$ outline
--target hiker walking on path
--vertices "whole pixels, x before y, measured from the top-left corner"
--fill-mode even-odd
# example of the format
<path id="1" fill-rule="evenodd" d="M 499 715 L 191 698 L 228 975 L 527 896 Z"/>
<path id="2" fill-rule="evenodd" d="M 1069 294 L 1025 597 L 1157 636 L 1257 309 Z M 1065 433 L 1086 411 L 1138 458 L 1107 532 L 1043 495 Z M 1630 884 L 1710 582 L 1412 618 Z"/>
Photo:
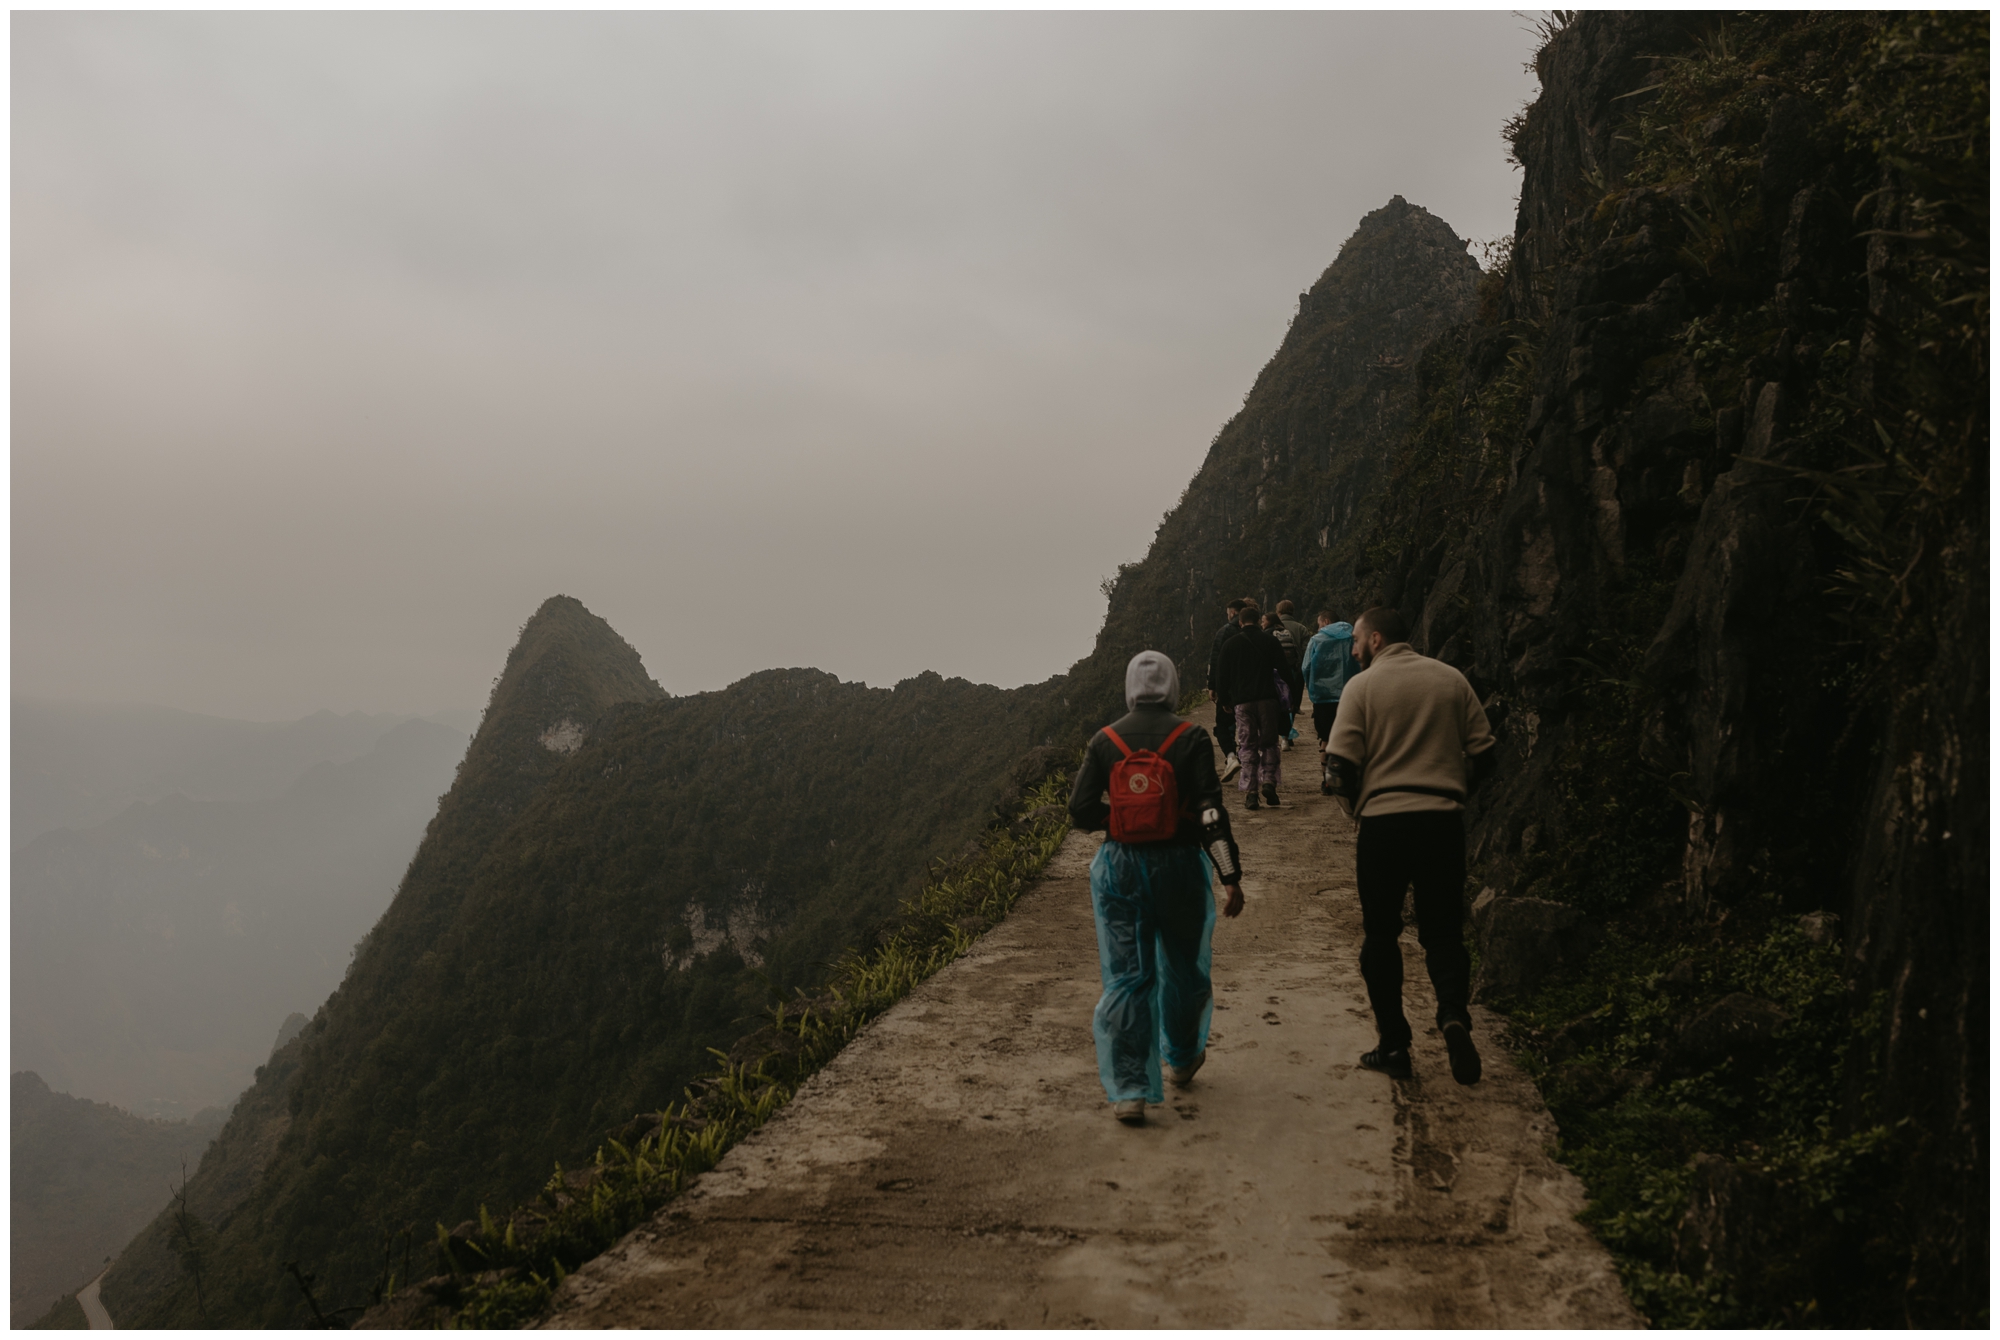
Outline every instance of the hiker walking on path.
<path id="1" fill-rule="evenodd" d="M 1418 932 L 1437 1000 L 1437 1023 L 1446 1043 L 1454 1080 L 1467 1085 L 1480 1079 L 1481 1062 L 1469 1029 L 1470 960 L 1463 941 L 1465 862 L 1463 802 L 1492 769 L 1494 740 L 1484 710 L 1467 680 L 1456 668 L 1413 651 L 1406 621 L 1393 609 L 1378 607 L 1364 612 L 1354 628 L 1353 647 L 1361 672 L 1344 687 L 1326 751 L 1336 795 L 1357 819 L 1356 877 L 1364 921 L 1360 966 L 1376 1021 L 1379 1046 L 1361 1057 L 1362 1066 L 1400 1078 L 1410 1078 L 1412 1030 L 1402 1008 L 1402 909 L 1405 891 L 1414 885 Z"/>
<path id="2" fill-rule="evenodd" d="M 1307 643 L 1303 668 L 1303 677 L 1313 703 L 1313 723 L 1322 752 L 1326 748 L 1345 683 L 1360 670 L 1353 656 L 1353 627 L 1347 622 L 1336 620 L 1331 611 L 1322 610 L 1317 614 L 1318 630 Z M 1327 785 L 1323 785 L 1323 793 L 1331 793 Z"/>
<path id="3" fill-rule="evenodd" d="M 1303 659 L 1312 633 L 1296 616 L 1294 602 L 1282 599 L 1274 608 L 1291 638 L 1291 653 L 1295 670 L 1303 671 Z M 1295 699 L 1290 706 L 1291 717 L 1286 738 L 1286 748 L 1300 737 L 1296 726 L 1296 717 L 1302 706 L 1301 702 Z"/>
<path id="4" fill-rule="evenodd" d="M 1312 632 L 1296 617 L 1296 607 L 1291 600 L 1281 600 L 1275 607 L 1276 613 L 1292 636 L 1300 658 Z"/>
<path id="5" fill-rule="evenodd" d="M 1261 617 L 1255 606 L 1246 606 L 1239 615 L 1240 628 L 1237 636 L 1224 644 L 1218 672 L 1218 702 L 1229 704 L 1235 714 L 1237 755 L 1242 767 L 1236 783 L 1245 794 L 1245 809 L 1258 810 L 1260 795 L 1264 804 L 1279 805 L 1280 757 L 1278 740 L 1286 725 L 1279 685 L 1285 684 L 1295 702 L 1303 690 L 1303 682 L 1273 635 L 1258 626 Z"/>
<path id="6" fill-rule="evenodd" d="M 1225 781 L 1236 771 L 1239 765 L 1235 757 L 1235 722 L 1233 713 L 1220 696 L 1218 675 L 1223 648 L 1240 632 L 1239 615 L 1246 602 L 1236 598 L 1226 605 L 1226 622 L 1213 638 L 1208 666 L 1207 685 L 1211 699 L 1216 704 L 1215 725 L 1215 738 L 1225 756 L 1225 765 L 1221 779 Z"/>
<path id="7" fill-rule="evenodd" d="M 1180 694 L 1177 670 L 1166 656 L 1149 650 L 1134 657 L 1126 671 L 1127 714 L 1092 736 L 1068 805 L 1074 828 L 1109 832 L 1089 867 L 1103 990 L 1092 1017 L 1100 1078 L 1118 1121 L 1143 1124 L 1146 1103 L 1163 1103 L 1162 1062 L 1168 1082 L 1185 1089 L 1205 1060 L 1212 1006 L 1210 941 L 1216 913 L 1209 880 L 1212 866 L 1227 891 L 1226 916 L 1234 918 L 1243 909 L 1240 863 L 1207 733 L 1174 713 Z"/>
<path id="8" fill-rule="evenodd" d="M 1296 642 L 1282 617 L 1275 613 L 1263 615 L 1261 627 L 1276 640 L 1282 653 L 1296 671 L 1301 661 L 1302 645 Z M 1279 733 L 1280 748 L 1289 749 L 1293 721 L 1298 707 L 1297 696 L 1293 693 L 1290 681 L 1285 676 L 1274 676 L 1284 714 Z"/>

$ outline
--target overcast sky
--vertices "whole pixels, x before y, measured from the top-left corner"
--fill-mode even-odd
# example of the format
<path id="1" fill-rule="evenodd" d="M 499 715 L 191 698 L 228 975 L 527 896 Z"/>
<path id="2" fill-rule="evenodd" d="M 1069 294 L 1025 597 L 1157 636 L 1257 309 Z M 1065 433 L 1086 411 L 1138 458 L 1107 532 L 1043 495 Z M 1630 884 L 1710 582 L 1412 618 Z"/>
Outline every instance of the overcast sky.
<path id="1" fill-rule="evenodd" d="M 1401 193 L 1475 240 L 1510 233 L 1518 178 L 1504 158 L 1501 123 L 1534 93 L 1528 20 L 1511 15 L 83 14 L 13 14 L 12 639 L 15 694 L 149 702 L 242 717 L 480 705 L 521 623 L 548 594 L 569 593 L 612 622 L 670 692 L 708 690 L 770 665 L 809 665 L 883 685 L 928 668 L 1005 686 L 1046 678 L 1089 651 L 1104 610 L 1099 579 L 1138 557 L 1359 216 Z"/>

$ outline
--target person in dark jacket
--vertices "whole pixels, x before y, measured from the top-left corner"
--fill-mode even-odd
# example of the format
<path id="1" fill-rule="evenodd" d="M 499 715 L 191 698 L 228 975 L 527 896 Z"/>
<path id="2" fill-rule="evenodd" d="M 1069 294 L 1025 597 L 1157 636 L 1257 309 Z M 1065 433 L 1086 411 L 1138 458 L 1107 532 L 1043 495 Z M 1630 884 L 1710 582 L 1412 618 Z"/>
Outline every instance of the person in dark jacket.
<path id="1" fill-rule="evenodd" d="M 1207 685 L 1211 699 L 1215 704 L 1215 738 L 1226 758 L 1221 780 L 1226 780 L 1239 767 L 1235 756 L 1235 723 L 1233 711 L 1224 704 L 1218 693 L 1218 670 L 1223 647 L 1240 632 L 1239 615 L 1245 603 L 1241 598 L 1229 602 L 1226 608 L 1226 622 L 1214 636 L 1208 664 Z"/>
<path id="2" fill-rule="evenodd" d="M 1249 811 L 1259 808 L 1259 791 L 1265 804 L 1279 804 L 1280 756 L 1278 741 L 1287 724 L 1279 689 L 1281 681 L 1297 701 L 1303 690 L 1302 680 L 1275 638 L 1258 626 L 1261 617 L 1254 607 L 1246 607 L 1239 617 L 1239 634 L 1225 645 L 1218 671 L 1218 700 L 1230 704 L 1236 718 L 1237 756 L 1242 766 L 1237 786 L 1246 793 L 1244 805 Z"/>
<path id="3" fill-rule="evenodd" d="M 1300 668 L 1302 676 L 1304 654 L 1312 633 L 1296 616 L 1294 603 L 1289 600 L 1280 600 L 1275 608 L 1292 638 L 1292 649 L 1295 668 Z M 1286 738 L 1286 747 L 1299 738 L 1300 733 L 1296 726 L 1296 718 L 1303 704 L 1296 700 L 1290 704 L 1291 717 Z"/>
<path id="4" fill-rule="evenodd" d="M 1312 634 L 1305 624 L 1296 617 L 1294 603 L 1289 600 L 1281 600 L 1275 608 L 1277 614 L 1291 634 L 1296 650 L 1296 659 L 1302 662 L 1304 649 Z"/>
<path id="5" fill-rule="evenodd" d="M 1212 808 L 1233 864 L 1241 871 L 1207 732 L 1176 715 L 1180 681 L 1171 660 L 1158 652 L 1145 651 L 1128 663 L 1125 700 L 1130 711 L 1107 728 L 1132 751 L 1154 751 L 1172 767 L 1179 804 L 1179 823 L 1171 837 L 1146 843 L 1106 839 L 1091 864 L 1091 891 L 1098 938 L 1103 993 L 1093 1014 L 1093 1028 L 1101 1080 L 1116 1117 L 1127 1124 L 1143 1124 L 1146 1102 L 1163 1102 L 1162 1061 L 1167 1081 L 1185 1089 L 1204 1062 L 1212 1004 L 1210 942 L 1215 916 L 1201 815 Z M 1114 769 L 1125 755 L 1103 729 L 1090 740 L 1068 804 L 1073 826 L 1084 831 L 1107 830 L 1112 815 L 1106 792 Z M 1234 918 L 1243 908 L 1240 873 L 1228 884 L 1224 915 Z"/>
<path id="6" fill-rule="evenodd" d="M 1296 669 L 1300 662 L 1300 653 L 1288 626 L 1281 616 L 1275 613 L 1268 613 L 1262 616 L 1261 627 L 1277 641 L 1281 650 Z M 1280 749 L 1289 749 L 1292 724 L 1298 705 L 1294 700 L 1294 692 L 1289 681 L 1280 676 L 1275 677 L 1285 718 L 1278 735 Z"/>

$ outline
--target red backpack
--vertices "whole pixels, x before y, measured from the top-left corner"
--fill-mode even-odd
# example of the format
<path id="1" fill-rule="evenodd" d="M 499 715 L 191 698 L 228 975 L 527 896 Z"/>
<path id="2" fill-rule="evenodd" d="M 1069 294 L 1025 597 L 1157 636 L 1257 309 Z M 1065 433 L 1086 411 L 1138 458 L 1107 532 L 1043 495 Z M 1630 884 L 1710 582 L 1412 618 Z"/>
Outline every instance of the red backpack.
<path id="1" fill-rule="evenodd" d="M 1131 749 L 1108 725 L 1102 732 L 1124 756 L 1112 766 L 1108 791 L 1110 799 L 1109 837 L 1124 844 L 1166 841 L 1176 837 L 1181 816 L 1175 769 L 1162 755 L 1190 725 L 1182 721 L 1161 744 L 1158 751 Z"/>

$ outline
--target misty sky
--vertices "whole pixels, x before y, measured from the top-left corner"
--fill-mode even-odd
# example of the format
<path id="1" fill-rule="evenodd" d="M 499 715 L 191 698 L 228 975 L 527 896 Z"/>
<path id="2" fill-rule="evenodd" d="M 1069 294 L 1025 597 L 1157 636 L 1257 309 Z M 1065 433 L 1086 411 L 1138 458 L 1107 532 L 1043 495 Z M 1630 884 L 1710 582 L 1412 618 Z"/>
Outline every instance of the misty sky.
<path id="1" fill-rule="evenodd" d="M 480 705 L 521 623 L 548 594 L 569 593 L 612 622 L 672 693 L 710 689 L 770 665 L 811 665 L 881 685 L 928 668 L 1006 686 L 1046 678 L 1089 651 L 1104 610 L 1098 581 L 1145 546 L 1359 216 L 1400 193 L 1476 240 L 1510 233 L 1517 175 L 1505 161 L 1500 124 L 1534 93 L 1528 20 L 1506 13 L 1204 15 L 340 14 L 13 14 L 12 663 L 15 694 L 153 702 L 240 717 Z"/>

